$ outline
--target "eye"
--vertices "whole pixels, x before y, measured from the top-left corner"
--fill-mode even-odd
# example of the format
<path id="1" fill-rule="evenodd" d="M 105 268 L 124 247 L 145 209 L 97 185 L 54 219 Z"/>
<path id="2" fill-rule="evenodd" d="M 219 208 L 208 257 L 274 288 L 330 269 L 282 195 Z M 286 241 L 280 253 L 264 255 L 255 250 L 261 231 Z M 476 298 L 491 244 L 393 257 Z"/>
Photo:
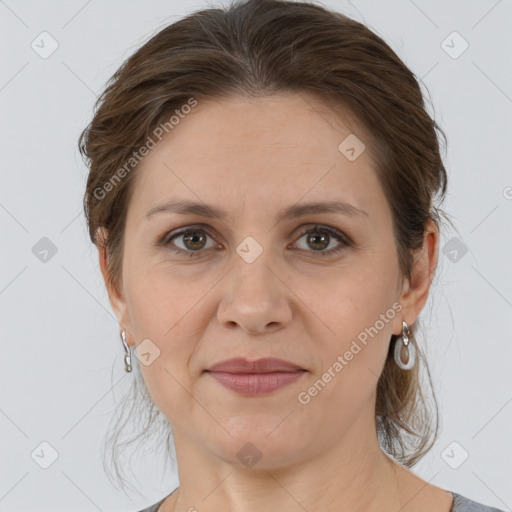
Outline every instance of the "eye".
<path id="1" fill-rule="evenodd" d="M 173 251 L 182 254 L 193 257 L 194 256 L 203 249 L 207 249 L 215 247 L 219 247 L 218 244 L 212 243 L 208 246 L 206 246 L 207 238 L 212 238 L 202 229 L 188 227 L 166 239 L 164 239 L 163 244 Z M 181 239 L 183 247 L 175 244 L 174 241 Z"/>
<path id="2" fill-rule="evenodd" d="M 322 225 L 315 225 L 301 231 L 298 240 L 305 237 L 306 247 L 299 247 L 299 249 L 311 253 L 313 257 L 329 256 L 337 254 L 348 247 L 352 247 L 352 241 L 348 237 L 338 230 Z M 197 227 L 189 226 L 169 236 L 164 236 L 160 244 L 164 246 L 173 252 L 191 257 L 200 257 L 203 249 L 221 248 L 205 230 Z M 338 240 L 338 244 L 328 250 L 334 240 Z M 208 238 L 212 239 L 208 246 Z M 296 246 L 297 242 L 293 245 Z"/>
<path id="3" fill-rule="evenodd" d="M 313 254 L 314 257 L 321 256 L 328 256 L 336 254 L 353 244 L 349 238 L 339 231 L 329 227 L 320 225 L 316 225 L 307 229 L 300 234 L 299 240 L 305 236 L 306 248 L 298 248 L 317 254 Z M 328 250 L 324 250 L 331 246 L 333 239 L 341 243 Z M 311 250 L 308 250 L 308 246 Z"/>

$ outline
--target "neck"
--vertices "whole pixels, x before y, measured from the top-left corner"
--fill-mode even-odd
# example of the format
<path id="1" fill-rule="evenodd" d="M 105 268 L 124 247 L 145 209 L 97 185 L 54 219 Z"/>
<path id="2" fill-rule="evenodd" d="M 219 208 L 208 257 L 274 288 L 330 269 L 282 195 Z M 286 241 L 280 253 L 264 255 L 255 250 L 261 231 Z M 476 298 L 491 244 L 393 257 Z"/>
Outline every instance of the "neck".
<path id="1" fill-rule="evenodd" d="M 401 509 L 401 501 L 396 465 L 380 448 L 376 433 L 363 427 L 374 423 L 362 415 L 334 446 L 330 445 L 320 452 L 316 451 L 308 457 L 306 446 L 300 455 L 287 463 L 277 462 L 277 458 L 271 456 L 266 463 L 263 455 L 261 461 L 250 468 L 212 454 L 186 436 L 184 432 L 174 431 L 174 437 L 179 470 L 180 487 L 163 511 L 184 512 L 197 509 L 203 512 L 214 512 L 221 510 L 228 512 L 260 512 L 264 510 L 285 510 L 291 512 L 309 510 L 318 510 L 344 512 L 389 512 Z M 375 414 L 371 408 L 368 413 Z"/>

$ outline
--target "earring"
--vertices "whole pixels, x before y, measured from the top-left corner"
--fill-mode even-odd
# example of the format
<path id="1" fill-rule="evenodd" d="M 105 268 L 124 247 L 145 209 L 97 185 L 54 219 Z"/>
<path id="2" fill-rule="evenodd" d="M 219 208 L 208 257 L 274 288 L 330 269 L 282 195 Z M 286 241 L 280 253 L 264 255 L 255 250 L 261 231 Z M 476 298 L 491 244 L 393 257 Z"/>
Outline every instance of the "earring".
<path id="1" fill-rule="evenodd" d="M 124 347 L 125 353 L 124 358 L 125 370 L 126 372 L 130 372 L 132 371 L 131 360 L 131 353 L 130 348 L 126 342 L 125 330 L 120 331 L 120 336 Z"/>
<path id="2" fill-rule="evenodd" d="M 404 320 L 402 323 L 402 331 L 401 336 L 396 339 L 394 351 L 394 358 L 397 365 L 404 370 L 410 370 L 414 366 L 416 355 L 416 350 L 414 344 L 410 338 L 410 332 L 407 324 Z"/>

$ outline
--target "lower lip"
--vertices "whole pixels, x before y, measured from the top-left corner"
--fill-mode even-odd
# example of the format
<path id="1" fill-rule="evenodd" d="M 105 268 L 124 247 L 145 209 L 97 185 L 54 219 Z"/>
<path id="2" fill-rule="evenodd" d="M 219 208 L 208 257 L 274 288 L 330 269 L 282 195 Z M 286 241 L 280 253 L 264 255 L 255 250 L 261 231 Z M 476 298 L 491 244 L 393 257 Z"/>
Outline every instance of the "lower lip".
<path id="1" fill-rule="evenodd" d="M 225 387 L 238 393 L 247 396 L 256 396 L 268 394 L 284 387 L 298 380 L 305 372 L 305 370 L 290 372 L 280 372 L 253 374 L 236 374 L 224 372 L 206 372 L 209 374 Z"/>

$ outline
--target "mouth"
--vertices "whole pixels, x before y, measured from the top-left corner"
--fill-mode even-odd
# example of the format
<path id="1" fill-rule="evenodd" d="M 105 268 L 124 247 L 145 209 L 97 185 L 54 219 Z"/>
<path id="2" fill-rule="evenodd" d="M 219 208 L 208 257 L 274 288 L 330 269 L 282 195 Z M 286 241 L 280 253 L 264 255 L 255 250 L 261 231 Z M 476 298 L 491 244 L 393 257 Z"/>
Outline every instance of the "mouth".
<path id="1" fill-rule="evenodd" d="M 234 358 L 222 361 L 215 364 L 206 370 L 212 372 L 222 372 L 238 374 L 257 374 L 279 372 L 292 372 L 305 369 L 298 365 L 289 361 L 282 359 L 270 357 L 250 361 L 244 358 Z"/>
<path id="2" fill-rule="evenodd" d="M 211 371 L 207 370 L 206 374 L 214 378 L 219 384 L 228 389 L 244 396 L 252 397 L 271 394 L 299 380 L 307 371 L 302 369 L 297 370 L 251 373 L 238 373 L 218 371 Z"/>
<path id="3" fill-rule="evenodd" d="M 308 371 L 293 362 L 278 358 L 268 357 L 251 361 L 244 358 L 234 358 L 217 363 L 203 371 L 221 385 L 230 390 L 245 396 L 258 396 L 271 394 L 297 381 Z"/>

